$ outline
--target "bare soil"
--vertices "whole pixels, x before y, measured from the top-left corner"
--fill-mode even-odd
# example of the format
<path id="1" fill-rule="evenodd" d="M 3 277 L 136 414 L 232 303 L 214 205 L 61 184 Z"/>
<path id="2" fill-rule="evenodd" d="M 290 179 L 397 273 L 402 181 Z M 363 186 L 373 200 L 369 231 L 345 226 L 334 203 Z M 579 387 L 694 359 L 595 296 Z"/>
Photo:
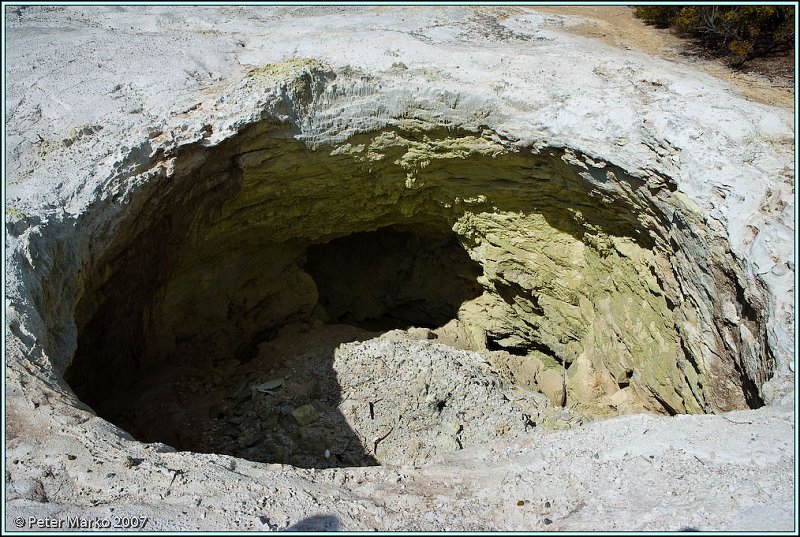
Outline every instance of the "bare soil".
<path id="1" fill-rule="evenodd" d="M 676 36 L 671 30 L 655 28 L 634 17 L 634 8 L 629 6 L 536 6 L 527 8 L 549 14 L 581 17 L 587 21 L 579 25 L 564 27 L 564 30 L 584 37 L 595 38 L 615 47 L 638 51 L 670 61 L 688 63 L 723 81 L 733 84 L 745 98 L 756 102 L 788 108 L 794 108 L 794 54 L 752 60 L 739 69 L 733 69 L 721 60 L 705 57 L 693 47 L 691 41 Z"/>

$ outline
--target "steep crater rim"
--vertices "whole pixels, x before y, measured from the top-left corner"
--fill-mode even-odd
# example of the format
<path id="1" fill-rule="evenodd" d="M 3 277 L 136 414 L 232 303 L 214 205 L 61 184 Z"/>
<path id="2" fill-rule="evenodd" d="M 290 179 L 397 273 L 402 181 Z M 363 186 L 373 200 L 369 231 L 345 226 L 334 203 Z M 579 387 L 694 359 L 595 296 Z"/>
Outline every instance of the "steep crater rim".
<path id="1" fill-rule="evenodd" d="M 424 130 L 389 129 L 358 135 L 334 147 L 312 148 L 287 136 L 285 127 L 264 121 L 213 147 L 187 146 L 169 162 L 154 162 L 149 180 L 133 194 L 135 209 L 114 223 L 113 240 L 83 267 L 84 291 L 75 311 L 79 346 L 64 376 L 77 395 L 101 416 L 146 442 L 161 441 L 183 450 L 226 453 L 254 460 L 317 467 L 420 463 L 439 453 L 519 434 L 538 426 L 559 427 L 594 417 L 636 412 L 701 413 L 762 406 L 760 389 L 773 370 L 762 319 L 722 241 L 703 231 L 703 215 L 663 177 L 632 175 L 617 167 L 563 148 L 517 148 L 486 129 L 475 132 L 435 127 Z"/>

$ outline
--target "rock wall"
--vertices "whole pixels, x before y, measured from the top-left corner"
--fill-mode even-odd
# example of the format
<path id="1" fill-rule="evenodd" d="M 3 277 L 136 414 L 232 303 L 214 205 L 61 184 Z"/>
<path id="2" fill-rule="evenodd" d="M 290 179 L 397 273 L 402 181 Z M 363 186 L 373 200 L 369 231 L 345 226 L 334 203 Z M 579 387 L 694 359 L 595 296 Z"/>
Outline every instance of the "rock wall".
<path id="1" fill-rule="evenodd" d="M 678 413 L 728 410 L 762 405 L 759 387 L 773 372 L 763 321 L 739 288 L 739 271 L 721 241 L 703 230 L 698 211 L 667 178 L 638 178 L 609 163 L 562 149 L 533 149 L 502 140 L 493 131 L 461 132 L 419 124 L 357 135 L 338 145 L 308 149 L 304 143 L 277 138 L 269 121 L 249 128 L 216 147 L 191 149 L 173 163 L 170 193 L 142 202 L 144 215 L 128 216 L 105 260 L 83 272 L 108 274 L 108 281 L 92 282 L 78 309 L 78 329 L 84 336 L 68 379 L 95 405 L 98 390 L 114 393 L 126 373 L 164 361 L 213 361 L 247 352 L 282 325 L 320 316 L 318 286 L 305 269 L 308 247 L 357 233 L 372 232 L 392 226 L 428 226 L 442 233 L 452 232 L 484 273 L 476 279 L 484 294 L 452 306 L 461 321 L 486 333 L 491 346 L 541 361 L 545 366 L 566 371 L 566 406 L 583 408 L 593 414 L 641 411 Z M 308 80 L 337 78 L 311 62 L 285 83 L 296 99 L 306 94 L 294 88 Z M 182 171 L 183 159 L 202 159 L 203 165 Z M 724 315 L 745 316 L 732 332 Z M 165 166 L 156 160 L 153 175 Z"/>

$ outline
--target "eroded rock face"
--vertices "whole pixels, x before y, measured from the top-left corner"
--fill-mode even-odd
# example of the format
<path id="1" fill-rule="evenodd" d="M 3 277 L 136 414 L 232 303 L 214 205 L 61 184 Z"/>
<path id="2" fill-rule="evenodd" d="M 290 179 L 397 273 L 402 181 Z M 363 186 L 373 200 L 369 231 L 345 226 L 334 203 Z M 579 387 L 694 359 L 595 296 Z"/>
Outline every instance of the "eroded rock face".
<path id="1" fill-rule="evenodd" d="M 102 409 L 104 393 L 117 394 L 131 372 L 166 362 L 214 363 L 228 359 L 244 360 L 259 343 L 287 323 L 321 321 L 378 324 L 383 319 L 406 326 L 441 326 L 453 318 L 486 334 L 489 349 L 503 349 L 566 373 L 565 406 L 596 415 L 636 411 L 691 413 L 761 406 L 760 387 L 775 369 L 758 309 L 742 294 L 734 260 L 725 253 L 723 241 L 706 233 L 696 207 L 666 177 L 636 177 L 615 166 L 568 150 L 534 149 L 501 140 L 492 130 L 456 133 L 421 125 L 356 136 L 339 145 L 308 149 L 303 143 L 281 140 L 262 123 L 211 149 L 185 149 L 192 157 L 177 156 L 171 173 L 156 159 L 151 172 L 171 181 L 169 192 L 143 201 L 140 215 L 127 216 L 99 268 L 109 279 L 91 282 L 77 308 L 78 350 L 66 377 L 85 401 Z M 311 63 L 300 68 L 286 84 L 291 88 L 307 79 L 334 80 L 337 75 Z M 742 320 L 728 328 L 720 300 Z M 183 158 L 191 158 L 196 164 L 184 173 Z"/>
<path id="2" fill-rule="evenodd" d="M 455 33 L 401 34 L 418 59 L 379 67 L 392 50 L 369 51 L 354 67 L 346 57 L 247 49 L 258 67 L 241 68 L 214 54 L 224 76 L 203 94 L 163 73 L 173 92 L 151 122 L 111 114 L 74 127 L 60 143 L 17 143 L 11 168 L 7 215 L 9 401 L 15 421 L 32 405 L 49 413 L 31 417 L 30 431 L 58 423 L 97 432 L 88 452 L 142 445 L 91 414 L 87 406 L 157 451 L 190 450 L 314 468 L 401 464 L 418 465 L 446 453 L 578 424 L 597 417 L 646 412 L 665 414 L 714 413 L 791 401 L 792 344 L 791 153 L 783 143 L 792 133 L 785 114 L 728 97 L 719 87 L 666 64 L 653 71 L 637 57 L 571 53 L 573 44 L 539 28 L 536 16 L 516 14 L 508 20 L 452 8 L 450 30 L 491 27 L 493 38 L 466 46 Z M 17 498 L 40 501 L 54 492 L 46 477 L 19 472 Z M 21 426 L 10 437 L 32 461 L 40 453 Z M 344 39 L 353 29 L 334 16 L 322 39 Z M 325 473 L 342 488 L 353 468 Z M 161 458 L 136 452 L 137 467 Z M 62 16 L 33 9 L 31 21 Z M 24 39 L 25 15 L 19 15 L 17 39 Z M 393 20 L 391 12 L 378 16 L 378 27 Z M 627 80 L 652 84 L 632 91 Z M 416 12 L 406 24 L 426 25 Z M 538 57 L 521 51 L 536 46 Z"/>
<path id="3" fill-rule="evenodd" d="M 636 177 L 613 165 L 569 150 L 520 146 L 490 130 L 455 132 L 419 122 L 349 138 L 346 143 L 309 149 L 304 143 L 282 139 L 287 127 L 270 122 L 258 124 L 212 148 L 189 147 L 171 160 L 153 159 L 147 177 L 171 181 L 159 194 L 140 193 L 141 212 L 125 215 L 105 254 L 85 272 L 105 275 L 88 281 L 76 311 L 78 347 L 65 376 L 81 399 L 115 422 L 130 423 L 130 378 L 168 363 L 221 367 L 219 363 L 248 360 L 257 346 L 286 324 L 334 321 L 361 324 L 389 319 L 407 326 L 442 326 L 451 318 L 486 335 L 489 349 L 505 349 L 545 372 L 530 377 L 526 387 L 546 392 L 565 406 L 592 415 L 646 411 L 677 413 L 728 410 L 763 404 L 759 388 L 774 370 L 762 318 L 741 290 L 736 266 L 719 239 L 704 233 L 697 207 L 677 192 L 671 179 L 655 175 Z M 249 77 L 283 76 L 288 98 L 302 107 L 339 75 L 312 61 L 270 67 L 250 73 Z M 732 330 L 726 326 L 732 315 L 740 319 Z"/>

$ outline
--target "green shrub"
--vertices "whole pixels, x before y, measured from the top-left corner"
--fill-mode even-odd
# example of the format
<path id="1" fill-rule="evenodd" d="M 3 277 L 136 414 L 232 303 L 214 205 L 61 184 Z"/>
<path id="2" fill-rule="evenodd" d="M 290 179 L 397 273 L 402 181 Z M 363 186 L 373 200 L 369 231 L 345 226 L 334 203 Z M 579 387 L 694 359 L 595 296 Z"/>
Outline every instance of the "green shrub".
<path id="1" fill-rule="evenodd" d="M 634 16 L 654 25 L 661 28 L 666 28 L 672 26 L 681 8 L 680 6 L 637 6 L 634 12 Z"/>
<path id="2" fill-rule="evenodd" d="M 660 27 L 673 27 L 678 34 L 693 38 L 709 52 L 730 57 L 734 63 L 740 64 L 755 57 L 768 55 L 778 51 L 791 49 L 794 45 L 794 6 L 748 5 L 744 6 L 727 5 L 723 6 L 637 6 L 634 13 L 636 17 Z"/>

